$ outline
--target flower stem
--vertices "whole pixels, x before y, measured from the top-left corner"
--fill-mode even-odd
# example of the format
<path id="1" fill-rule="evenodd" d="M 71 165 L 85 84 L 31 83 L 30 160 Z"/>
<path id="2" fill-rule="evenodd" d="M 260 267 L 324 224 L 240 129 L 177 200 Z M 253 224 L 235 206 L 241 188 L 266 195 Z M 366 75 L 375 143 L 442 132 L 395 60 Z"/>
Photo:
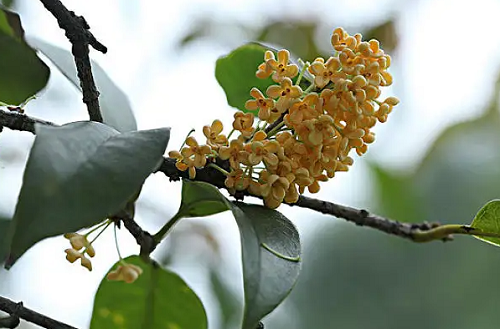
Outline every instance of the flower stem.
<path id="1" fill-rule="evenodd" d="M 181 151 L 184 146 L 186 142 L 186 140 L 194 131 L 195 133 L 195 129 L 194 128 L 190 130 L 183 142 L 179 150 L 180 153 Z"/>
<path id="2" fill-rule="evenodd" d="M 277 133 L 285 124 L 285 122 L 282 122 L 277 125 L 270 131 L 269 132 L 267 135 L 267 137 L 270 137 Z"/>
<path id="3" fill-rule="evenodd" d="M 116 249 L 119 257 L 120 261 L 123 259 L 120 252 L 118 242 L 117 235 L 116 224 L 114 227 L 114 237 Z"/>
<path id="4" fill-rule="evenodd" d="M 183 216 L 178 213 L 169 221 L 155 234 L 154 234 L 153 238 L 156 244 L 159 244 L 171 230 L 173 227 Z"/>
<path id="5" fill-rule="evenodd" d="M 299 63 L 303 64 L 302 70 L 300 72 L 296 82 L 296 85 L 299 85 L 304 74 L 306 69 L 310 66 L 309 62 L 304 63 L 301 59 L 299 59 Z"/>
<path id="6" fill-rule="evenodd" d="M 210 163 L 209 162 L 208 167 L 211 167 L 217 170 L 227 176 L 231 173 L 228 172 L 224 169 L 213 163 Z"/>

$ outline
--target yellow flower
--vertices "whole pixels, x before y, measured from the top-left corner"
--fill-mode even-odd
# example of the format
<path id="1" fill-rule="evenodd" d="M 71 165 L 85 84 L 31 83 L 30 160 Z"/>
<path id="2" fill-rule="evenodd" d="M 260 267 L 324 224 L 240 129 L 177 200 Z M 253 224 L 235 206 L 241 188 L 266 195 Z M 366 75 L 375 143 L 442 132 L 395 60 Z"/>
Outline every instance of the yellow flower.
<path id="1" fill-rule="evenodd" d="M 308 130 L 309 132 L 307 137 L 307 141 L 313 145 L 321 145 L 324 140 L 331 139 L 335 134 L 333 127 L 333 120 L 331 116 L 323 114 L 316 119 L 313 119 L 304 121 L 304 125 Z"/>
<path id="2" fill-rule="evenodd" d="M 168 153 L 170 158 L 173 158 L 177 160 L 176 165 L 175 163 L 176 168 L 182 171 L 184 171 L 188 170 L 189 176 L 192 179 L 194 179 L 196 174 L 196 169 L 195 169 L 193 161 L 189 158 L 185 158 L 180 152 L 176 151 L 171 151 Z"/>
<path id="3" fill-rule="evenodd" d="M 279 97 L 278 101 L 276 104 L 276 108 L 282 113 L 287 109 L 290 102 L 293 99 L 299 98 L 302 94 L 302 90 L 299 86 L 293 85 L 292 80 L 288 78 L 284 78 L 281 82 L 279 86 L 277 85 L 272 85 L 267 88 L 266 93 L 268 96 L 274 99 Z"/>
<path id="4" fill-rule="evenodd" d="M 317 87 L 322 88 L 327 85 L 330 81 L 334 82 L 335 79 L 342 78 L 346 78 L 346 74 L 338 70 L 341 68 L 341 63 L 337 57 L 330 57 L 325 64 L 324 58 L 317 58 L 311 65 L 308 69 L 311 74 L 315 76 L 314 82 Z"/>
<path id="5" fill-rule="evenodd" d="M 253 125 L 254 121 L 254 115 L 251 113 L 244 113 L 240 111 L 234 114 L 233 128 L 238 131 L 245 137 L 249 137 L 254 131 Z"/>
<path id="6" fill-rule="evenodd" d="M 86 258 L 84 254 L 72 248 L 70 248 L 65 250 L 66 254 L 66 258 L 70 263 L 74 263 L 78 258 L 81 262 L 81 266 L 85 267 L 86 268 L 90 271 L 92 271 L 92 267 L 91 262 L 88 258 Z"/>
<path id="7" fill-rule="evenodd" d="M 223 129 L 223 125 L 221 121 L 219 120 L 214 120 L 211 126 L 204 126 L 203 128 L 203 132 L 204 134 L 207 139 L 207 144 L 211 146 L 213 148 L 218 149 L 220 145 L 226 145 L 228 141 L 226 136 L 221 134 L 221 133 Z"/>
<path id="8" fill-rule="evenodd" d="M 275 82 L 280 82 L 286 77 L 291 78 L 295 77 L 298 73 L 298 66 L 294 64 L 289 64 L 290 53 L 285 49 L 278 51 L 278 60 L 274 59 L 274 55 L 271 51 L 272 56 L 266 60 L 266 64 L 274 71 L 272 78 Z M 266 54 L 270 54 L 267 51 Z"/>
<path id="9" fill-rule="evenodd" d="M 357 46 L 361 41 L 361 34 L 357 34 L 353 36 L 349 36 L 349 34 L 342 28 L 336 28 L 333 32 L 331 39 L 331 43 L 333 47 L 336 51 L 341 51 L 347 48 L 353 50 L 355 50 Z"/>
<path id="10" fill-rule="evenodd" d="M 258 164 L 262 161 L 264 161 L 266 165 L 273 167 L 277 165 L 279 160 L 276 154 L 279 150 L 280 146 L 278 142 L 274 140 L 270 141 L 269 140 L 263 141 L 255 140 L 250 143 L 245 145 L 245 150 L 248 154 L 248 165 L 254 166 Z"/>
<path id="11" fill-rule="evenodd" d="M 293 103 L 290 108 L 288 113 L 284 116 L 284 121 L 288 126 L 292 128 L 296 127 L 302 123 L 306 119 L 311 119 L 316 118 L 319 114 L 313 107 L 318 101 L 318 95 L 315 93 L 311 93 L 306 95 L 303 100 Z"/>
<path id="12" fill-rule="evenodd" d="M 250 177 L 246 176 L 241 168 L 236 170 L 232 171 L 227 177 L 225 181 L 225 186 L 229 188 L 233 188 L 238 191 L 246 190 L 249 187 L 250 183 Z"/>
<path id="13" fill-rule="evenodd" d="M 197 168 L 201 168 L 205 166 L 206 162 L 206 155 L 211 154 L 211 150 L 209 146 L 205 145 L 200 146 L 194 137 L 190 136 L 186 140 L 186 144 L 190 147 L 186 147 L 181 150 L 181 155 L 185 158 L 189 158 L 193 160 L 193 165 Z"/>
<path id="14" fill-rule="evenodd" d="M 127 283 L 132 283 L 142 274 L 143 270 L 138 266 L 131 264 L 126 263 L 123 261 L 121 262 L 125 265 L 119 265 L 117 269 L 108 273 L 107 279 L 111 281 L 123 281 Z"/>
<path id="15" fill-rule="evenodd" d="M 94 257 L 95 255 L 95 250 L 88 240 L 86 236 L 76 233 L 67 233 L 63 236 L 70 241 L 70 243 L 74 250 L 79 250 L 85 247 L 85 253 L 87 253 L 90 257 Z"/>
<path id="16" fill-rule="evenodd" d="M 307 186 L 309 192 L 312 193 L 318 193 L 320 189 L 320 187 L 319 182 L 321 181 L 326 182 L 328 179 L 327 175 L 321 174 L 313 177 L 313 182 L 311 185 Z"/>
<path id="17" fill-rule="evenodd" d="M 236 139 L 230 141 L 230 146 L 222 146 L 219 150 L 219 157 L 223 160 L 229 160 L 231 168 L 236 169 L 240 169 L 240 163 L 245 159 L 242 153 L 243 149 L 243 143 Z"/>
<path id="18" fill-rule="evenodd" d="M 268 65 L 267 61 L 271 59 L 271 58 L 274 59 L 274 53 L 271 51 L 266 51 L 264 57 L 264 63 L 260 64 L 256 73 L 256 77 L 257 77 L 261 79 L 265 79 L 269 77 L 274 72 L 272 68 Z"/>
<path id="19" fill-rule="evenodd" d="M 265 170 L 261 172 L 261 179 L 266 182 L 261 186 L 261 194 L 264 198 L 264 202 L 269 208 L 274 209 L 280 205 L 283 200 L 290 185 L 290 181 L 285 177 L 281 177 L 275 174 L 270 174 Z"/>
<path id="20" fill-rule="evenodd" d="M 245 108 L 249 110 L 255 110 L 259 109 L 258 115 L 259 119 L 266 121 L 271 117 L 271 111 L 274 107 L 274 100 L 270 98 L 265 98 L 261 91 L 255 87 L 251 89 L 250 94 L 254 99 L 252 100 L 248 100 L 245 104 Z"/>

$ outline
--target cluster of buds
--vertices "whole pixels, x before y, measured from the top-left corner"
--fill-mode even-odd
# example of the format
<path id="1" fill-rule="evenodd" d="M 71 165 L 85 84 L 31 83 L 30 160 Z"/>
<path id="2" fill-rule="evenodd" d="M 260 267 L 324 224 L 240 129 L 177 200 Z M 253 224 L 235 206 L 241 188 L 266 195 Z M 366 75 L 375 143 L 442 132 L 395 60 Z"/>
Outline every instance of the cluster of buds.
<path id="1" fill-rule="evenodd" d="M 90 271 L 92 270 L 92 265 L 90 259 L 85 256 L 86 253 L 90 257 L 95 257 L 95 251 L 91 243 L 87 240 L 87 236 L 76 233 L 65 233 L 64 237 L 69 240 L 72 247 L 65 250 L 66 254 L 66 258 L 70 263 L 74 263 L 76 260 L 80 259 L 82 266 L 86 268 Z"/>
<path id="2" fill-rule="evenodd" d="M 306 188 L 311 194 L 320 191 L 319 183 L 334 177 L 336 172 L 346 172 L 355 160 L 350 156 L 352 149 L 360 156 L 366 153 L 368 145 L 376 139 L 371 129 L 378 122 L 385 122 L 393 107 L 400 102 L 396 97 L 389 97 L 382 101 L 378 99 L 381 93 L 380 87 L 392 85 L 392 77 L 387 70 L 391 62 L 391 58 L 380 49 L 378 40 L 362 41 L 361 33 L 351 36 L 340 27 L 333 32 L 331 40 L 334 52 L 328 59 L 316 58 L 312 64 L 306 63 L 300 73 L 298 66 L 290 62 L 290 53 L 286 50 L 277 51 L 277 58 L 271 50 L 265 53 L 264 62 L 258 66 L 256 77 L 264 79 L 270 77 L 275 83 L 263 91 L 253 87 L 250 93 L 253 99 L 247 101 L 245 106 L 247 110 L 255 112 L 259 121 L 255 124 L 255 114 L 238 112 L 234 115 L 233 128 L 229 136 L 236 130 L 240 135 L 231 141 L 222 133 L 224 125 L 217 119 L 210 126 L 204 126 L 203 132 L 207 140 L 206 145 L 199 145 L 194 137 L 189 137 L 180 152 L 171 151 L 168 156 L 177 159 L 176 166 L 180 171 L 188 170 L 191 180 L 196 176 L 196 168 L 203 168 L 208 162 L 214 163 L 216 157 L 229 162 L 230 172 L 218 167 L 227 177 L 224 183 L 230 192 L 246 190 L 251 194 L 262 197 L 266 206 L 276 209 L 282 202 L 295 203 Z M 300 85 L 306 71 L 311 75 L 304 91 Z"/>
<path id="3" fill-rule="evenodd" d="M 123 281 L 127 283 L 132 283 L 142 274 L 143 270 L 138 266 L 132 264 L 126 263 L 123 259 L 120 265 L 114 270 L 108 273 L 107 279 L 111 281 Z"/>

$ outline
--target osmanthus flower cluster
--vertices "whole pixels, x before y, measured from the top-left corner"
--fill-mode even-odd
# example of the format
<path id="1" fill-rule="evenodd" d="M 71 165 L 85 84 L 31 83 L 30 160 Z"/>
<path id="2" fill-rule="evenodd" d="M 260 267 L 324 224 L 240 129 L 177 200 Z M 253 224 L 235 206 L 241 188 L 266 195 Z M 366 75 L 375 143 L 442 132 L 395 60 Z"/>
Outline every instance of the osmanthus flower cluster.
<path id="1" fill-rule="evenodd" d="M 294 203 L 306 189 L 313 194 L 320 190 L 320 183 L 334 177 L 337 172 L 347 171 L 354 161 L 351 156 L 353 151 L 360 156 L 367 152 L 368 144 L 375 142 L 375 135 L 371 130 L 377 122 L 385 122 L 394 107 L 400 101 L 392 96 L 380 101 L 381 88 L 392 84 L 392 77 L 387 70 L 391 63 L 391 58 L 381 49 L 377 40 L 363 41 L 361 34 L 350 35 L 341 28 L 336 28 L 331 38 L 331 43 L 334 50 L 329 58 L 318 57 L 311 63 L 305 63 L 302 69 L 290 62 L 290 53 L 286 50 L 279 50 L 276 55 L 271 50 L 265 53 L 264 62 L 257 67 L 256 77 L 264 79 L 270 77 L 275 83 L 263 91 L 253 87 L 250 91 L 251 99 L 246 102 L 245 109 L 258 113 L 256 118 L 252 113 L 237 112 L 234 116 L 233 128 L 228 137 L 222 134 L 223 128 L 221 121 L 215 120 L 211 126 L 204 126 L 203 131 L 206 138 L 206 145 L 200 145 L 194 137 L 189 136 L 180 151 L 171 151 L 168 156 L 177 159 L 176 166 L 180 171 L 188 170 L 190 179 L 195 178 L 196 169 L 209 165 L 223 172 L 227 177 L 224 183 L 230 192 L 246 190 L 251 194 L 262 197 L 266 206 L 276 208 L 283 202 Z M 229 172 L 215 165 L 215 157 L 229 161 Z M 240 134 L 236 139 L 227 139 L 236 131 Z M 303 81 L 306 70 L 310 73 L 309 81 Z"/>

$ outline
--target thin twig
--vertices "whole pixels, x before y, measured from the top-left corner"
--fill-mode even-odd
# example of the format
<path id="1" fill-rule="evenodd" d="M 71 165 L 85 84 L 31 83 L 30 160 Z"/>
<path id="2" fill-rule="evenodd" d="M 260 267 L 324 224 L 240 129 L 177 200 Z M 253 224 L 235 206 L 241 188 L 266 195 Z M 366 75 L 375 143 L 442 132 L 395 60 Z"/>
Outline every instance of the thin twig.
<path id="1" fill-rule="evenodd" d="M 53 126 L 57 126 L 56 124 L 40 119 L 27 116 L 27 115 L 16 112 L 6 111 L 0 109 L 0 127 L 4 127 L 4 126 L 13 130 L 23 131 L 27 131 L 35 134 L 35 123 L 39 123 L 44 125 Z"/>
<path id="2" fill-rule="evenodd" d="M 56 329 L 77 329 L 74 327 L 58 321 L 25 307 L 24 307 L 22 303 L 17 303 L 9 299 L 0 296 L 0 310 L 12 315 L 13 314 L 17 317 L 21 318 L 25 320 L 33 323 L 45 328 Z"/>
<path id="3" fill-rule="evenodd" d="M 98 99 L 99 93 L 95 84 L 91 68 L 91 64 L 89 56 L 89 45 L 95 49 L 103 53 L 107 53 L 107 48 L 96 39 L 89 30 L 90 28 L 85 19 L 81 16 L 77 16 L 74 12 L 70 11 L 58 0 L 40 0 L 48 11 L 57 19 L 60 28 L 64 30 L 66 36 L 72 45 L 72 53 L 74 57 L 83 96 L 83 101 L 86 105 L 91 121 L 103 122 Z"/>
<path id="4" fill-rule="evenodd" d="M 417 242 L 422 242 L 422 232 L 430 231 L 440 226 L 437 224 L 422 223 L 414 224 L 395 221 L 384 217 L 372 214 L 365 210 L 345 206 L 330 202 L 304 196 L 300 196 L 298 201 L 289 205 L 305 208 L 344 219 L 357 225 L 370 227 L 389 234 L 394 235 Z M 219 188 L 225 188 L 224 181 L 226 177 L 218 171 L 208 166 L 197 170 L 196 180 L 207 182 Z M 180 178 L 189 179 L 188 171 L 179 171 L 175 165 L 176 159 L 165 158 L 158 170 L 174 181 L 179 180 Z M 146 236 L 134 226 L 140 227 L 132 221 L 123 221 L 126 227 L 136 239 L 141 247 L 145 244 L 146 251 L 151 236 L 148 232 Z M 27 116 L 19 114 L 13 114 L 20 116 L 20 120 L 35 121 L 44 125 L 44 122 L 40 122 Z M 240 192 L 234 196 L 240 199 L 249 194 L 244 192 Z M 0 110 L 0 123 L 6 120 L 2 119 L 8 112 Z M 218 158 L 218 165 L 227 169 L 227 162 L 221 162 Z M 439 240 L 447 241 L 451 239 L 450 235 L 439 237 Z M 8 124 L 4 124 L 5 127 L 10 128 Z"/>

